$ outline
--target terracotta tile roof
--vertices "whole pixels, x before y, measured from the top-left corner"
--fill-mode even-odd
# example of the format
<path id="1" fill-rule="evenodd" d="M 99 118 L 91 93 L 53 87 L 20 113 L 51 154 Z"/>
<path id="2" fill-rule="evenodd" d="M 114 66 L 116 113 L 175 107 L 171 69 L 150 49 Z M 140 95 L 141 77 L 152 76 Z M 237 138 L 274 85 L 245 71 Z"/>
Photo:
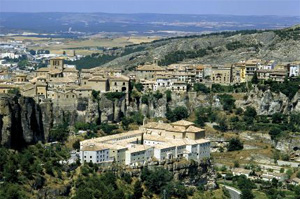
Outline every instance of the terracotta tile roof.
<path id="1" fill-rule="evenodd" d="M 138 69 L 135 70 L 140 71 L 162 71 L 166 70 L 156 65 L 143 65 L 136 68 Z"/>
<path id="2" fill-rule="evenodd" d="M 38 69 L 37 68 L 36 72 L 49 72 L 50 70 L 50 69 L 46 67 L 43 67 Z"/>
<path id="3" fill-rule="evenodd" d="M 185 127 L 192 125 L 194 125 L 194 123 L 184 120 L 179 120 L 181 121 L 173 122 L 172 125 L 177 126 L 187 126 Z"/>
<path id="4" fill-rule="evenodd" d="M 195 133 L 200 132 L 205 130 L 194 126 L 189 126 L 186 131 L 189 132 Z"/>

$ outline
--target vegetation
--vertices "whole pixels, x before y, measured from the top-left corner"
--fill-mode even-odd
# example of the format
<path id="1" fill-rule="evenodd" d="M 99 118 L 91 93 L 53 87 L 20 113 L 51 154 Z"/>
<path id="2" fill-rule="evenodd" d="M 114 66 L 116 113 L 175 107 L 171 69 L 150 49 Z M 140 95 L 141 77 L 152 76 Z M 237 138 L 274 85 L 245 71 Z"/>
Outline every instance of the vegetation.
<path id="1" fill-rule="evenodd" d="M 237 138 L 233 138 L 229 140 L 229 143 L 227 147 L 228 151 L 233 151 L 242 150 L 243 148 L 243 143 Z"/>
<path id="2" fill-rule="evenodd" d="M 286 79 L 283 83 L 275 82 L 277 81 L 268 80 L 261 83 L 257 86 L 262 90 L 266 90 L 268 87 L 273 92 L 279 93 L 280 92 L 284 94 L 290 99 L 292 99 L 298 91 L 298 87 L 300 83 L 300 78 L 293 78 L 289 80 L 286 77 Z"/>
<path id="3" fill-rule="evenodd" d="M 215 110 L 211 107 L 205 107 L 201 106 L 196 109 L 195 114 L 196 117 L 195 124 L 200 126 L 204 128 L 205 122 L 215 122 L 217 117 L 216 110 Z"/>
<path id="4" fill-rule="evenodd" d="M 182 106 L 180 106 L 176 107 L 174 110 L 170 110 L 167 106 L 167 111 L 166 115 L 167 119 L 173 122 L 187 118 L 189 116 L 187 108 Z"/>
<path id="5" fill-rule="evenodd" d="M 207 55 L 207 53 L 206 49 L 199 49 L 201 50 L 187 51 L 175 51 L 168 54 L 161 60 L 158 63 L 158 65 L 163 66 L 165 66 L 182 61 L 185 59 L 192 58 L 202 57 L 206 55 Z"/>
<path id="6" fill-rule="evenodd" d="M 122 120 L 122 125 L 123 129 L 127 130 L 129 129 L 129 125 L 131 124 L 142 125 L 143 123 L 144 116 L 143 115 L 141 112 L 131 112 L 128 117 L 123 117 Z"/>
<path id="7" fill-rule="evenodd" d="M 223 109 L 226 111 L 228 111 L 232 112 L 232 111 L 235 107 L 235 100 L 232 95 L 224 94 L 220 95 L 218 95 L 218 99 L 219 98 L 222 105 L 223 105 Z"/>
<path id="8" fill-rule="evenodd" d="M 113 101 L 117 99 L 119 100 L 125 96 L 126 94 L 127 93 L 119 92 L 107 92 L 109 93 L 105 93 L 105 96 L 108 100 Z"/>
<path id="9" fill-rule="evenodd" d="M 60 174 L 65 171 L 63 171 L 63 165 L 59 163 L 61 160 L 65 160 L 69 157 L 68 150 L 60 144 L 56 144 L 55 146 L 49 145 L 44 145 L 38 144 L 34 146 L 30 146 L 22 151 L 14 151 L 6 149 L 7 148 L 0 147 L 0 173 L 1 179 L 0 198 L 30 198 L 30 193 L 39 189 L 46 186 L 46 177 L 50 175 L 51 177 L 59 179 L 64 177 Z"/>
<path id="10" fill-rule="evenodd" d="M 100 55 L 99 53 L 94 53 L 91 55 L 86 56 L 78 60 L 74 61 L 66 61 L 67 65 L 68 64 L 76 65 L 78 70 L 83 69 L 88 69 L 102 65 L 111 61 L 117 58 L 118 57 L 124 56 L 135 52 L 143 51 L 145 48 L 146 47 L 140 46 L 135 48 L 129 47 L 125 47 L 125 48 L 121 54 L 117 55 L 104 54 Z"/>
<path id="11" fill-rule="evenodd" d="M 210 89 L 204 84 L 200 83 L 195 83 L 194 86 L 194 91 L 198 92 L 202 92 L 202 93 L 206 94 L 210 93 Z"/>

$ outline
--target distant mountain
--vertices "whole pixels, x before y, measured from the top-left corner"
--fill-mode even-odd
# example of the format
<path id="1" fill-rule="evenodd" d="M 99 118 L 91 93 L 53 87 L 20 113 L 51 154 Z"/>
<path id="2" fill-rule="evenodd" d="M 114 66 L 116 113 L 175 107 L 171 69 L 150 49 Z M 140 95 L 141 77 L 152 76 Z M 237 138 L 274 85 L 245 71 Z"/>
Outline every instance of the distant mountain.
<path id="1" fill-rule="evenodd" d="M 21 33 L 25 31 L 40 33 L 56 33 L 69 32 L 76 33 L 81 32 L 91 34 L 102 32 L 126 34 L 151 35 L 176 34 L 184 32 L 193 34 L 197 33 L 230 30 L 255 29 L 275 29 L 287 27 L 300 23 L 300 17 L 263 16 L 245 16 L 223 15 L 196 15 L 192 14 L 188 15 L 176 14 L 119 14 L 97 13 L 1 13 L 0 18 L 0 33 Z"/>

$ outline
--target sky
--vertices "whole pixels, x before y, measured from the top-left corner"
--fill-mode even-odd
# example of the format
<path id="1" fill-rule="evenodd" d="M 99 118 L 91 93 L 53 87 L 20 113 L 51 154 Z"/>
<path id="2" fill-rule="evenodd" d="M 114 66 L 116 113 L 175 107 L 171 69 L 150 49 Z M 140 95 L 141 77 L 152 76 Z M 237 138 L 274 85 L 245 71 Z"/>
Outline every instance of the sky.
<path id="1" fill-rule="evenodd" d="M 292 16 L 300 16 L 300 0 L 0 0 L 0 16 L 2 12 L 94 12 L 117 13 L 153 13 L 176 14 L 221 14 L 244 15 L 269 15 Z"/>

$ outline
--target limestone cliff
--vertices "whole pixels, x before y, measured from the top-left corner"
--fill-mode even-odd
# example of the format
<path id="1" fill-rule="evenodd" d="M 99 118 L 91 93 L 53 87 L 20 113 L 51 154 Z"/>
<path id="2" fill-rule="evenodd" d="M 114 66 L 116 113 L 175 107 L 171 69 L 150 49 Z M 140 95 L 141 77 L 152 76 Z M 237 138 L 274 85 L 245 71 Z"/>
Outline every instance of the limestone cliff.
<path id="1" fill-rule="evenodd" d="M 51 115 L 51 111 L 46 103 L 40 105 L 35 102 L 32 98 L 10 95 L 0 95 L 0 129 L 1 131 L 0 135 L 1 145 L 11 148 L 19 149 L 28 144 L 34 143 L 38 141 L 45 141 L 49 133 L 50 127 L 51 129 L 50 121 L 48 116 Z"/>

